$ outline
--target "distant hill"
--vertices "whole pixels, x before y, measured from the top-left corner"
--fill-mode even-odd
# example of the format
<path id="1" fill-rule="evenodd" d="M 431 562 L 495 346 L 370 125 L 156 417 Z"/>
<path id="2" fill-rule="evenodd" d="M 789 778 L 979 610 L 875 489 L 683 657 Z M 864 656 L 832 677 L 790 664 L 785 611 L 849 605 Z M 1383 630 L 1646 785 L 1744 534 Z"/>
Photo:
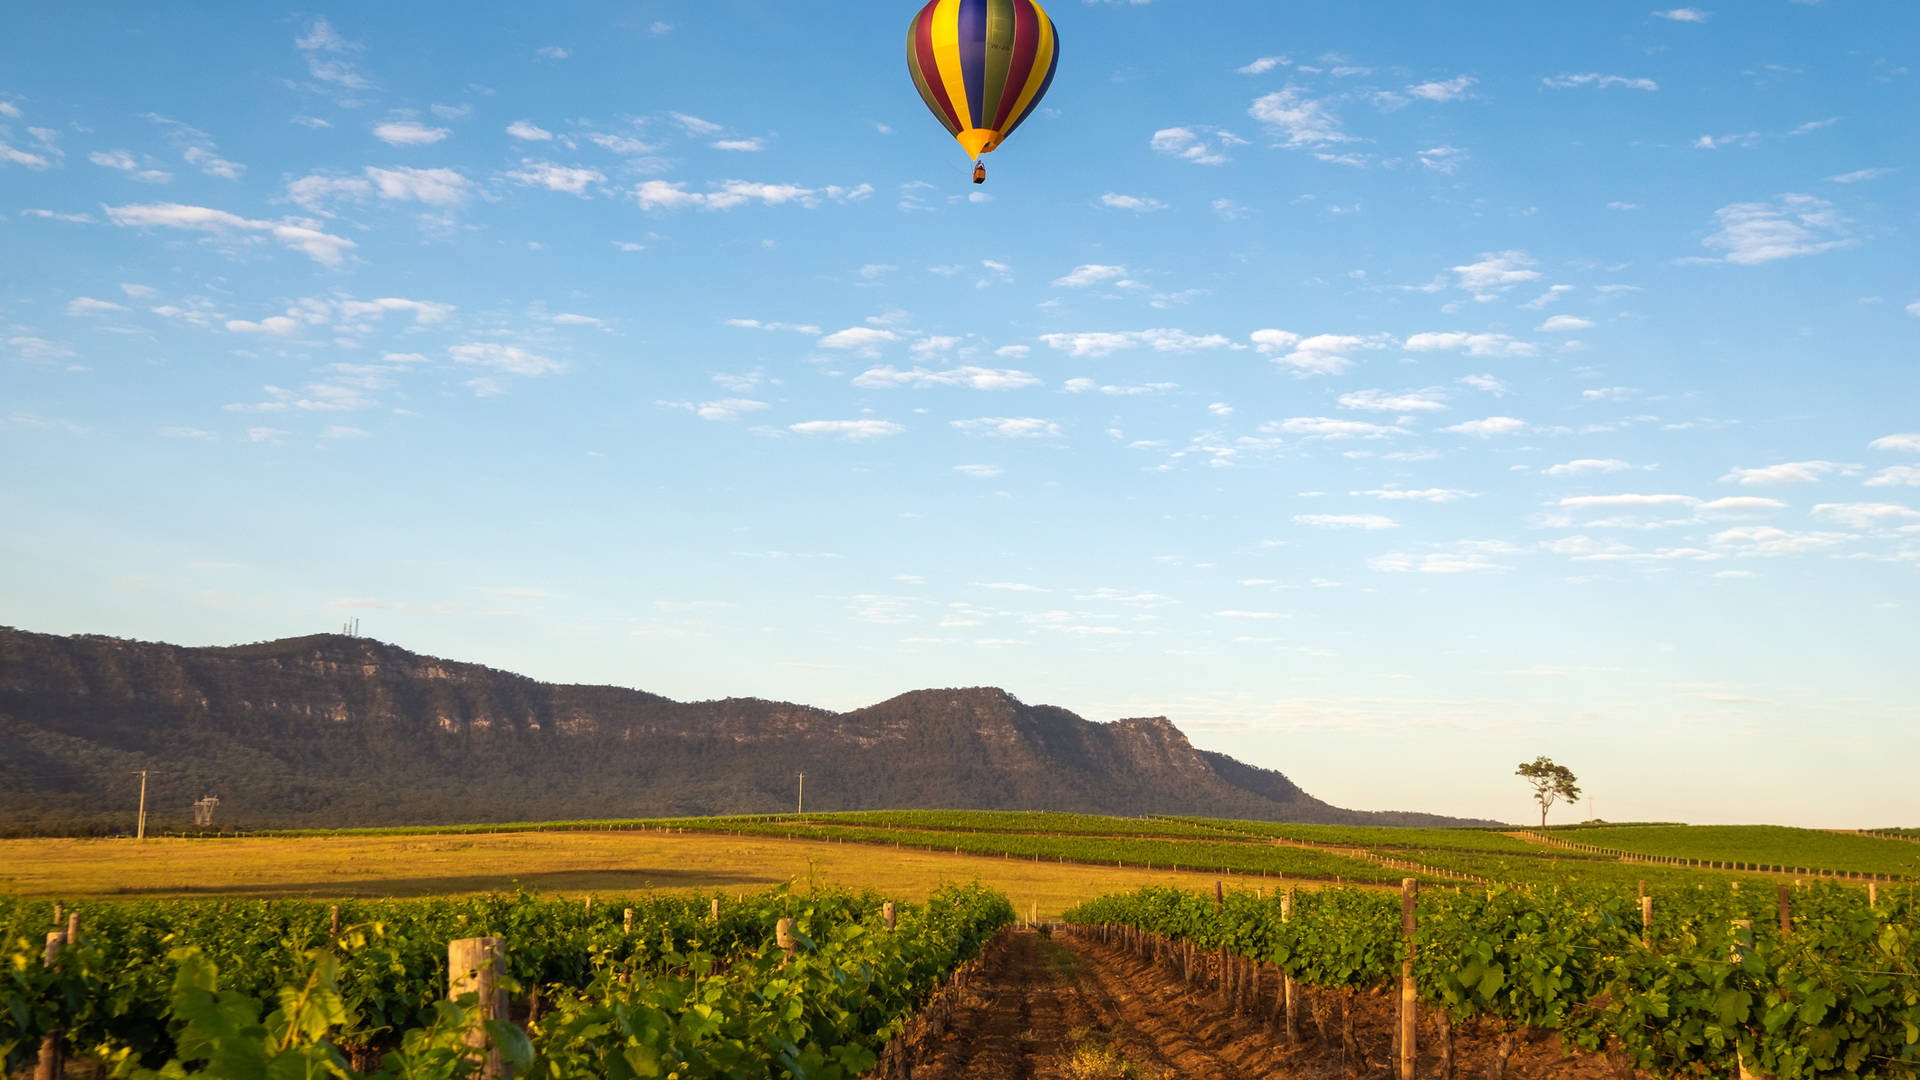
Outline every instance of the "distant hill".
<path id="1" fill-rule="evenodd" d="M 216 821 L 228 827 L 418 824 L 785 811 L 793 808 L 795 773 L 806 772 L 807 809 L 942 808 L 1035 809 L 1123 814 L 1174 813 L 1299 822 L 1423 825 L 1487 824 L 1416 813 L 1372 813 L 1335 808 L 1305 793 L 1282 774 L 1197 748 L 1164 716 L 1093 723 L 1061 708 L 1028 705 L 995 688 L 919 690 L 847 713 L 753 698 L 684 703 L 619 687 L 549 684 L 482 666 L 426 657 L 370 639 L 325 634 L 235 647 L 192 648 L 90 635 L 64 637 L 0 628 L 0 831 L 121 831 L 130 827 L 141 769 L 148 770 L 151 827 L 187 827 L 194 798 L 219 796 Z"/>

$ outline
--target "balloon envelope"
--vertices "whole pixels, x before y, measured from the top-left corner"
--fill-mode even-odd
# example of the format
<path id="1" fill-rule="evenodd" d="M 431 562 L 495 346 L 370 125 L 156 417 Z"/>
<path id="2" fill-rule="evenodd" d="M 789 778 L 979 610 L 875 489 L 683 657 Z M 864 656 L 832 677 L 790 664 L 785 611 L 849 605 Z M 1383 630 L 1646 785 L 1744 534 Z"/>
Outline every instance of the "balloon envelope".
<path id="1" fill-rule="evenodd" d="M 929 108 L 974 160 L 998 147 L 1034 111 L 1050 84 L 1058 63 L 1058 39 L 1052 21 L 1034 0 L 929 0 L 911 22 L 907 42 L 908 66 L 918 90 Z"/>

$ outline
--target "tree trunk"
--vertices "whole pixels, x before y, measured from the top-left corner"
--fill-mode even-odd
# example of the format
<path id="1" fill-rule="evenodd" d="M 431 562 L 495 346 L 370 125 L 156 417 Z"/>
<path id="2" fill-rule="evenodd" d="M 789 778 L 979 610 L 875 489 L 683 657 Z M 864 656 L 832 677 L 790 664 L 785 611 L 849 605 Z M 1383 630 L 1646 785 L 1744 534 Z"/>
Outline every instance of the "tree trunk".
<path id="1" fill-rule="evenodd" d="M 1365 1072 L 1369 1066 L 1358 1042 L 1354 1016 L 1356 997 L 1355 991 L 1349 989 L 1344 992 L 1342 1007 L 1341 1036 L 1343 1053 L 1347 1060 L 1349 1073 L 1357 1075 Z"/>
<path id="2" fill-rule="evenodd" d="M 1509 1028 L 1501 1032 L 1495 1050 L 1495 1055 L 1488 1073 L 1488 1080 L 1505 1080 L 1509 1061 L 1514 1051 L 1515 1033 Z"/>

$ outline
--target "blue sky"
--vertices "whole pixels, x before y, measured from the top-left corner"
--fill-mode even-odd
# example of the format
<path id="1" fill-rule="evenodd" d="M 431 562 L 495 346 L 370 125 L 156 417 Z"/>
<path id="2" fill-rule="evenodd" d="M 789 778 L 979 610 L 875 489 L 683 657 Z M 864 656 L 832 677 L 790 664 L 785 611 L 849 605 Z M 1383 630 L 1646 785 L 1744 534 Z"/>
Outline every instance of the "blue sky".
<path id="1" fill-rule="evenodd" d="M 1061 67 L 1043 108 L 988 161 L 986 186 L 913 92 L 900 44 L 915 5 L 645 2 L 538 7 L 345 4 L 317 12 L 16 6 L 0 39 L 0 490 L 0 622 L 207 645 L 361 626 L 381 640 L 551 679 L 627 684 L 685 699 L 745 694 L 850 708 L 918 687 L 990 684 L 1100 720 L 1165 713 L 1202 745 L 1279 769 L 1331 802 L 1524 819 L 1530 811 L 1513 763 L 1546 753 L 1576 769 L 1604 818 L 1888 825 L 1920 819 L 1909 763 L 1920 749 L 1920 446 L 1917 7 L 1902 0 L 1769 0 L 1657 11 L 1643 4 L 1054 3 Z"/>

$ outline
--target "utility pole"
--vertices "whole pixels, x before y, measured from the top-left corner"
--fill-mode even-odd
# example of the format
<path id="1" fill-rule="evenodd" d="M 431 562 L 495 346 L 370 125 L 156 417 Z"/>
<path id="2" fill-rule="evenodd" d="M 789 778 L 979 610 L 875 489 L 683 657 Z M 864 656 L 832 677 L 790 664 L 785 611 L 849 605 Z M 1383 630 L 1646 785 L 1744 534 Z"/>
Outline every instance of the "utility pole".
<path id="1" fill-rule="evenodd" d="M 803 814 L 804 810 L 804 782 L 805 774 L 802 772 L 797 774 L 799 779 L 798 798 L 797 802 L 796 815 Z"/>
<path id="2" fill-rule="evenodd" d="M 140 774 L 141 778 L 141 786 L 139 808 L 137 823 L 137 840 L 144 840 L 146 828 L 146 808 L 147 770 L 142 770 Z"/>

